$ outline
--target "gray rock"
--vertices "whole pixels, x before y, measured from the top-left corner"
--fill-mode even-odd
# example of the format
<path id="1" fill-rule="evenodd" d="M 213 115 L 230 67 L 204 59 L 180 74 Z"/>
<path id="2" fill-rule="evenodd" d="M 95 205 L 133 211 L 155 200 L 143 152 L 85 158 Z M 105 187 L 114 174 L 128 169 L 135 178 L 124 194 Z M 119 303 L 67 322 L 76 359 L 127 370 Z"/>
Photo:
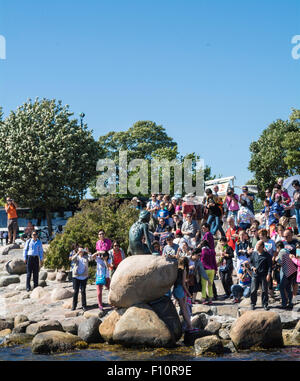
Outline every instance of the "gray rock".
<path id="1" fill-rule="evenodd" d="M 161 256 L 143 255 L 135 255 L 126 258 L 121 262 L 112 278 L 108 299 L 110 304 L 116 307 L 129 307 L 141 303 L 146 303 L 154 301 L 163 296 L 168 292 L 176 280 L 177 274 L 177 261 L 174 261 Z"/>
<path id="2" fill-rule="evenodd" d="M 41 281 L 45 281 L 47 279 L 48 273 L 45 271 L 40 271 L 39 274 L 39 280 Z"/>
<path id="3" fill-rule="evenodd" d="M 182 328 L 179 317 L 177 313 L 176 309 L 170 298 L 166 296 L 164 296 L 153 302 L 148 303 L 160 319 L 166 324 L 169 329 L 171 334 L 174 335 L 174 342 L 177 342 L 181 338 L 182 334 Z"/>
<path id="4" fill-rule="evenodd" d="M 174 341 L 174 337 L 167 326 L 147 304 L 140 304 L 128 308 L 116 323 L 112 338 L 113 342 L 129 347 L 134 346 L 153 347 L 157 348 L 166 347 L 172 347 L 175 345 Z"/>
<path id="5" fill-rule="evenodd" d="M 7 272 L 12 275 L 21 275 L 26 273 L 27 271 L 27 267 L 23 259 L 18 258 L 14 258 L 14 259 L 8 262 L 7 263 L 5 267 Z"/>
<path id="6" fill-rule="evenodd" d="M 6 247 L 0 249 L 0 254 L 4 255 L 8 255 L 11 250 L 20 249 L 20 245 L 19 245 L 15 243 L 16 244 L 11 244 L 6 246 Z"/>
<path id="7" fill-rule="evenodd" d="M 224 352 L 224 347 L 222 342 L 217 336 L 213 335 L 205 337 L 201 338 L 200 338 L 195 341 L 194 347 L 196 355 L 219 354 L 225 353 Z"/>
<path id="8" fill-rule="evenodd" d="M 0 331 L 7 329 L 11 329 L 11 331 L 14 327 L 14 321 L 13 319 L 9 319 L 5 320 L 6 319 L 1 319 L 0 322 Z"/>
<path id="9" fill-rule="evenodd" d="M 209 322 L 208 323 L 205 327 L 205 330 L 211 333 L 211 335 L 216 335 L 220 329 L 221 328 L 221 324 L 218 322 L 214 320 Z"/>
<path id="10" fill-rule="evenodd" d="M 221 306 L 217 306 L 217 314 L 220 315 L 224 316 L 229 316 L 235 318 L 237 318 L 238 307 L 235 305 L 225 305 Z"/>
<path id="11" fill-rule="evenodd" d="M 16 286 L 15 290 L 16 289 L 18 291 L 26 291 L 26 285 L 24 282 L 23 284 L 21 283 L 20 285 Z M 30 297 L 29 294 L 28 297 Z"/>
<path id="12" fill-rule="evenodd" d="M 73 335 L 69 333 L 58 331 L 50 331 L 46 332 L 43 332 L 36 335 L 33 340 L 31 346 L 33 353 L 42 354 L 46 354 L 60 352 L 65 352 L 69 350 L 73 350 L 76 346 L 82 339 L 77 336 Z"/>
<path id="13" fill-rule="evenodd" d="M 299 320 L 299 314 L 295 313 L 287 312 L 285 313 L 279 313 L 280 317 L 282 329 L 294 329 L 297 324 Z"/>
<path id="14" fill-rule="evenodd" d="M 200 305 L 193 305 L 192 309 L 192 313 L 193 315 L 203 313 L 210 315 L 214 314 L 213 313 L 211 306 L 207 305 L 203 305 L 199 304 Z"/>
<path id="15" fill-rule="evenodd" d="M 47 320 L 45 321 L 41 321 L 37 323 L 31 324 L 26 328 L 26 333 L 34 336 L 42 332 L 51 331 L 64 331 L 60 322 L 56 320 Z"/>
<path id="16" fill-rule="evenodd" d="M 30 321 L 26 321 L 22 323 L 21 323 L 16 326 L 15 327 L 12 331 L 13 335 L 15 333 L 26 333 L 26 330 L 29 325 L 36 323 L 37 322 Z"/>
<path id="17" fill-rule="evenodd" d="M 206 314 L 205 313 L 201 313 L 196 315 L 191 319 L 191 323 L 194 329 L 195 328 L 204 329 L 205 327 L 208 323 L 208 319 Z"/>
<path id="18" fill-rule="evenodd" d="M 218 335 L 221 339 L 226 340 L 230 340 L 230 335 L 228 330 L 226 329 L 221 329 L 218 331 Z"/>
<path id="19" fill-rule="evenodd" d="M 44 280 L 39 280 L 38 285 L 40 287 L 46 287 L 47 285 L 46 281 Z"/>
<path id="20" fill-rule="evenodd" d="M 1 346 L 5 347 L 10 346 L 22 345 L 31 342 L 33 337 L 31 335 L 24 333 L 16 333 L 12 332 L 12 333 L 5 337 L 4 341 L 2 342 Z"/>
<path id="21" fill-rule="evenodd" d="M 99 327 L 101 323 L 100 319 L 96 317 L 92 317 L 88 319 L 87 319 L 81 323 L 78 327 L 78 336 L 83 340 L 88 343 L 99 343 L 104 342 L 99 332 Z"/>
<path id="22" fill-rule="evenodd" d="M 78 324 L 75 319 L 71 319 L 66 319 L 61 322 L 63 330 L 66 332 L 76 335 L 78 334 Z"/>
<path id="23" fill-rule="evenodd" d="M 16 315 L 14 319 L 14 325 L 15 327 L 20 324 L 28 321 L 29 320 L 27 316 L 22 314 L 18 314 L 20 315 Z"/>
<path id="24" fill-rule="evenodd" d="M 230 337 L 236 348 L 241 349 L 248 349 L 254 346 L 268 349 L 269 348 L 278 348 L 283 346 L 283 342 L 281 322 L 278 314 L 270 311 L 247 311 L 233 323 L 230 333 Z"/>
<path id="25" fill-rule="evenodd" d="M 223 344 L 224 345 L 224 349 L 228 349 L 226 350 L 230 353 L 236 353 L 237 351 L 232 341 L 227 342 L 229 343 Z"/>
<path id="26" fill-rule="evenodd" d="M 19 276 L 15 275 L 10 275 L 8 276 L 4 276 L 0 278 L 0 287 L 5 287 L 11 284 L 18 283 L 20 283 L 20 279 Z"/>
<path id="27" fill-rule="evenodd" d="M 65 282 L 67 278 L 67 274 L 68 273 L 59 271 L 58 273 L 57 271 L 56 280 L 58 282 Z"/>
<path id="28" fill-rule="evenodd" d="M 190 332 L 185 332 L 184 337 L 184 344 L 187 346 L 193 346 L 196 340 L 203 337 L 210 336 L 211 336 L 211 332 L 205 330 L 205 329 L 203 330 L 199 330 L 198 332 L 194 332 L 188 333 Z"/>

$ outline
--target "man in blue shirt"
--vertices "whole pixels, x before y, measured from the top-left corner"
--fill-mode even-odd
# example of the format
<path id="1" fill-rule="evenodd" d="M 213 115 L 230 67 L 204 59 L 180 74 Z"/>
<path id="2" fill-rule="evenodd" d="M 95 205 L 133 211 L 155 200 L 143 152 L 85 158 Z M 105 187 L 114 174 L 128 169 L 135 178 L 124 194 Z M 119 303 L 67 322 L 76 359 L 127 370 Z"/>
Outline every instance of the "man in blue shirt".
<path id="1" fill-rule="evenodd" d="M 284 207 L 280 204 L 282 203 L 282 199 L 281 196 L 277 196 L 275 197 L 275 201 L 272 205 L 270 209 L 269 218 L 269 226 L 274 225 L 276 225 L 279 221 L 280 217 L 282 217 L 284 213 Z"/>
<path id="2" fill-rule="evenodd" d="M 42 242 L 39 240 L 36 232 L 33 232 L 31 238 L 32 239 L 27 240 L 24 248 L 23 255 L 25 263 L 27 266 L 27 271 L 26 290 L 29 291 L 31 290 L 30 282 L 32 273 L 33 275 L 34 288 L 38 287 L 39 269 L 39 259 L 42 266 L 43 260 L 43 251 Z"/>

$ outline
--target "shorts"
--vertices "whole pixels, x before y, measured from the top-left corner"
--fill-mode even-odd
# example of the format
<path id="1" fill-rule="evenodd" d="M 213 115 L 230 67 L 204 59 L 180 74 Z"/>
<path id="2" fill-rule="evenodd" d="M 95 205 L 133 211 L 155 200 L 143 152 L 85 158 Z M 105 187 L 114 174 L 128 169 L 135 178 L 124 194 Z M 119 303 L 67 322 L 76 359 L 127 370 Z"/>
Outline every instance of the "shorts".
<path id="1" fill-rule="evenodd" d="M 177 299 L 181 299 L 183 298 L 185 294 L 184 295 L 184 290 L 182 285 L 178 285 L 174 288 L 173 293 L 174 297 Z"/>
<path id="2" fill-rule="evenodd" d="M 12 218 L 14 219 L 8 219 L 7 225 L 8 231 L 16 231 L 18 228 L 17 218 Z"/>

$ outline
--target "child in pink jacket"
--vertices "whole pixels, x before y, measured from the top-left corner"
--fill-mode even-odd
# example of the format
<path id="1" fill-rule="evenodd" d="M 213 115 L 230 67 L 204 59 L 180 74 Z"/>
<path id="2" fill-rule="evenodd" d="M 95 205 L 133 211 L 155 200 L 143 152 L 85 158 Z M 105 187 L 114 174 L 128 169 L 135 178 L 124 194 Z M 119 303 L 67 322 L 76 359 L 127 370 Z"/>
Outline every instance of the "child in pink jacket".
<path id="1" fill-rule="evenodd" d="M 299 256 L 298 258 L 294 256 L 291 255 L 290 258 L 291 256 L 292 261 L 296 264 L 297 268 L 297 280 L 296 278 L 297 283 L 300 283 L 300 260 Z"/>

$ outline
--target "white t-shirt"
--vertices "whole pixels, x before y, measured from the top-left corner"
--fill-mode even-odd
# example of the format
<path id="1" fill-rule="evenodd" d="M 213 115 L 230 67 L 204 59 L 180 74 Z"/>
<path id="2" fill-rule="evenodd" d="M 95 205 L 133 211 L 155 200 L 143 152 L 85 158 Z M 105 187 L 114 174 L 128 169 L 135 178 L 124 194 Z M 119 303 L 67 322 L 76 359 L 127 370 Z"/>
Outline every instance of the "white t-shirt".
<path id="1" fill-rule="evenodd" d="M 271 255 L 273 256 L 273 255 L 276 250 L 276 245 L 274 241 L 275 240 L 269 239 L 268 241 L 264 243 L 265 250 Z"/>
<path id="2" fill-rule="evenodd" d="M 99 257 L 96 257 L 97 268 L 96 275 L 97 276 L 101 277 L 101 276 L 105 275 L 106 278 L 109 278 L 109 269 L 107 268 L 105 263 L 104 260 Z M 111 264 L 111 260 L 109 258 L 108 260 L 108 264 Z"/>

